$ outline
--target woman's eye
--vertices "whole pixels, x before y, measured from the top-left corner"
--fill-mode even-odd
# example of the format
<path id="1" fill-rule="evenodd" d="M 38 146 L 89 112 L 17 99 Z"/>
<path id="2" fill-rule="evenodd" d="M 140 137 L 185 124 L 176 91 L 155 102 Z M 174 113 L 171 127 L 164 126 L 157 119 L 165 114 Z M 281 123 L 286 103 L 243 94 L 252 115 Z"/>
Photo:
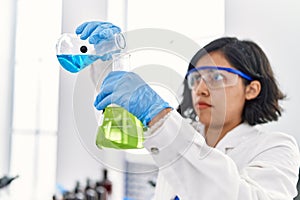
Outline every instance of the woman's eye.
<path id="1" fill-rule="evenodd" d="M 199 74 L 195 74 L 192 79 L 192 85 L 199 84 L 199 83 L 201 80 L 201 75 Z"/>
<path id="2" fill-rule="evenodd" d="M 216 73 L 212 75 L 213 80 L 217 81 L 224 80 L 224 76 L 223 75 L 219 73 Z"/>

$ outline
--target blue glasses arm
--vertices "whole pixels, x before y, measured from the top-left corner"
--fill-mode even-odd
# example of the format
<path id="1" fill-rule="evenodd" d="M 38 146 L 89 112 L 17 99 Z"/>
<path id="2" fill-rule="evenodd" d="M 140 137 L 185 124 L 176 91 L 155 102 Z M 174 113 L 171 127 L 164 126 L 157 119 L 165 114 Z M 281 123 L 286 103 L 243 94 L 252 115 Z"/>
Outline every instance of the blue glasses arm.
<path id="1" fill-rule="evenodd" d="M 224 70 L 238 75 L 247 80 L 251 81 L 254 79 L 252 78 L 246 74 L 238 70 L 230 68 L 218 67 L 219 68 L 221 69 L 219 70 Z"/>
<path id="2" fill-rule="evenodd" d="M 188 71 L 186 75 L 187 76 L 193 72 L 195 71 L 199 71 L 209 69 L 221 70 L 230 72 L 234 74 L 236 74 L 247 80 L 252 81 L 253 79 L 253 78 L 246 74 L 238 70 L 231 68 L 216 66 L 204 66 L 200 67 L 194 68 Z"/>

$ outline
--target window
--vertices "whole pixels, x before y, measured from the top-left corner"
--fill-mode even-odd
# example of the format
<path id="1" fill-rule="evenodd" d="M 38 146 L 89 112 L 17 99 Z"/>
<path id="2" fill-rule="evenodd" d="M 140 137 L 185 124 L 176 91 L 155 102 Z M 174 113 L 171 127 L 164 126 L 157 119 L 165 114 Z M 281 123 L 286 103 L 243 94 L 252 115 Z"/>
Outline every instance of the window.
<path id="1" fill-rule="evenodd" d="M 127 23 L 127 30 L 130 30 L 140 28 L 160 28 L 172 30 L 182 34 L 194 40 L 201 40 L 206 37 L 211 37 L 223 34 L 225 25 L 224 12 L 225 14 L 224 5 L 224 0 L 212 0 L 208 1 L 204 0 L 187 0 L 183 1 L 166 0 L 162 1 L 158 0 L 147 1 L 143 0 L 128 0 Z"/>
<path id="2" fill-rule="evenodd" d="M 13 122 L 12 149 L 10 174 L 19 174 L 20 178 L 13 183 L 11 194 L 15 199 L 49 199 L 55 191 L 56 148 L 57 130 L 59 76 L 59 65 L 55 55 L 55 44 L 57 39 L 60 34 L 61 24 L 61 0 L 18 0 L 17 9 L 16 50 L 14 83 Z"/>

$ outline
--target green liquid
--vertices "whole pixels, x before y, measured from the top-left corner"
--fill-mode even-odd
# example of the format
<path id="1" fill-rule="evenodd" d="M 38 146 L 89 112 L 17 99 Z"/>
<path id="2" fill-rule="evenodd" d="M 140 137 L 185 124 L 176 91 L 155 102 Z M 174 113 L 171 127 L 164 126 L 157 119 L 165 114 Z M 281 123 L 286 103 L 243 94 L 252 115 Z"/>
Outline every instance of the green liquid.
<path id="1" fill-rule="evenodd" d="M 121 107 L 107 107 L 105 109 L 103 121 L 102 125 L 98 129 L 97 137 L 96 141 L 96 145 L 100 148 L 104 147 L 118 149 L 138 149 L 143 148 L 142 144 L 144 140 L 144 127 L 140 120 L 139 120 L 133 115 L 123 108 Z"/>

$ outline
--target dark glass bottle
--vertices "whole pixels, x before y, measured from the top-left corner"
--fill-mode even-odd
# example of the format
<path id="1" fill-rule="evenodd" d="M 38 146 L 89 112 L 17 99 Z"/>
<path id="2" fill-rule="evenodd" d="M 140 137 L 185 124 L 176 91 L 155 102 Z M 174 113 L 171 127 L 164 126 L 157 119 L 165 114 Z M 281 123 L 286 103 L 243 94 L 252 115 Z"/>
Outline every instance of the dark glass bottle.
<path id="1" fill-rule="evenodd" d="M 98 199 L 96 191 L 93 189 L 91 188 L 85 191 L 87 192 L 85 193 L 86 195 L 86 200 L 97 200 Z"/>
<path id="2" fill-rule="evenodd" d="M 108 194 L 106 189 L 102 186 L 98 184 L 96 184 L 96 186 L 95 190 L 97 194 L 98 200 L 108 200 Z"/>
<path id="3" fill-rule="evenodd" d="M 103 178 L 101 182 L 100 180 L 100 185 L 104 187 L 107 191 L 110 196 L 112 192 L 112 183 L 108 178 L 108 173 L 107 169 L 103 169 Z"/>
<path id="4" fill-rule="evenodd" d="M 14 180 L 19 177 L 18 175 L 14 177 L 5 176 L 1 178 L 0 179 L 0 188 L 2 188 L 6 187 Z"/>
<path id="5" fill-rule="evenodd" d="M 86 191 L 89 191 L 87 190 L 92 189 L 91 180 L 88 178 L 87 177 L 85 189 L 84 190 L 86 194 Z"/>
<path id="6" fill-rule="evenodd" d="M 85 195 L 82 189 L 79 181 L 77 181 L 75 186 L 73 196 L 74 196 L 74 200 L 85 200 Z"/>
<path id="7" fill-rule="evenodd" d="M 91 183 L 90 179 L 88 178 L 86 182 L 85 190 L 85 194 L 86 200 L 97 200 L 97 194 L 94 188 Z"/>

